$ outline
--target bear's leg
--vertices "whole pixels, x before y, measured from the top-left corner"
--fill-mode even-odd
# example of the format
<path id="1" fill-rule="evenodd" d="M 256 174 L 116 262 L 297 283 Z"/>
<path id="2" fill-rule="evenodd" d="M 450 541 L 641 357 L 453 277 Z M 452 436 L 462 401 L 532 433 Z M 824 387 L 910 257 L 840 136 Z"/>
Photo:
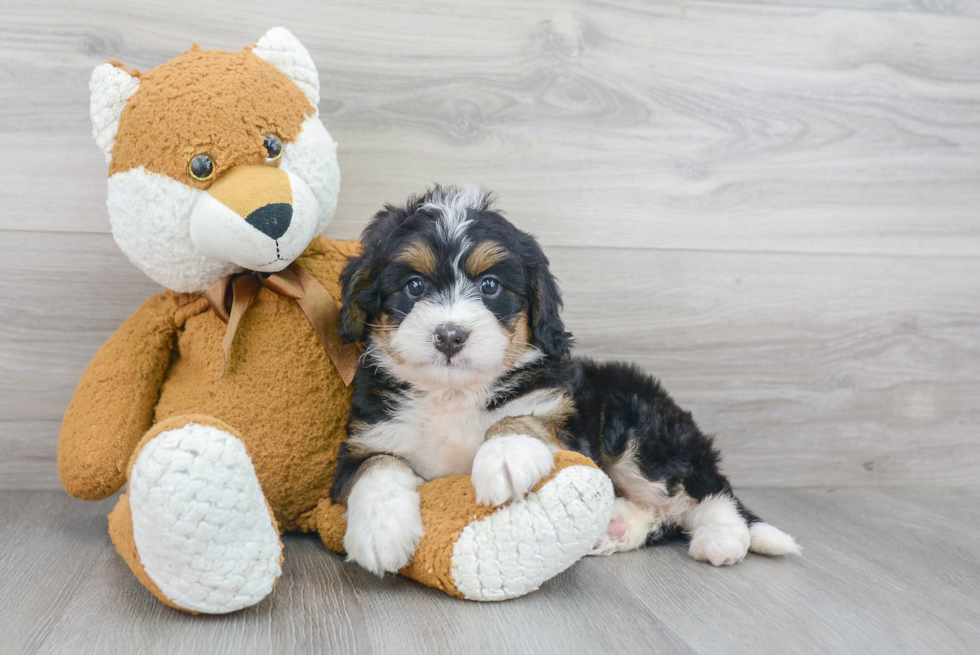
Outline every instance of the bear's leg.
<path id="1" fill-rule="evenodd" d="M 245 446 L 228 425 L 206 415 L 170 418 L 151 429 L 140 443 L 130 463 L 128 493 L 123 495 L 110 516 L 110 532 L 114 545 L 141 582 L 163 602 L 188 612 L 226 613 L 254 605 L 270 593 L 281 572 L 282 546 L 274 518 L 267 504 Z"/>
<path id="2" fill-rule="evenodd" d="M 411 563 L 399 573 L 459 598 L 488 601 L 514 598 L 531 592 L 588 553 L 607 526 L 612 516 L 614 494 L 611 481 L 591 460 L 577 453 L 562 451 L 555 454 L 555 469 L 524 498 L 500 507 L 489 507 L 477 504 L 470 476 L 457 476 L 433 480 L 419 487 L 424 534 Z M 321 538 L 330 550 L 343 552 L 343 539 L 346 527 L 343 507 L 324 499 L 318 506 L 316 519 Z"/>

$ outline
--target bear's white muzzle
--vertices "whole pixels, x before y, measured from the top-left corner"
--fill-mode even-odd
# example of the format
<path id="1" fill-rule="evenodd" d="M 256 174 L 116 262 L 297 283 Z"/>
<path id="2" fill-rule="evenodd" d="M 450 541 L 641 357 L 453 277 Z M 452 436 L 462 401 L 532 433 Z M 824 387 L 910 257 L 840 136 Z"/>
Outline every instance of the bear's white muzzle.
<path id="1" fill-rule="evenodd" d="M 278 168 L 258 165 L 241 165 L 228 170 L 197 199 L 190 218 L 190 235 L 192 243 L 199 253 L 209 258 L 234 264 L 249 270 L 265 272 L 279 272 L 299 257 L 316 235 L 319 215 L 319 205 L 309 186 L 298 176 Z"/>

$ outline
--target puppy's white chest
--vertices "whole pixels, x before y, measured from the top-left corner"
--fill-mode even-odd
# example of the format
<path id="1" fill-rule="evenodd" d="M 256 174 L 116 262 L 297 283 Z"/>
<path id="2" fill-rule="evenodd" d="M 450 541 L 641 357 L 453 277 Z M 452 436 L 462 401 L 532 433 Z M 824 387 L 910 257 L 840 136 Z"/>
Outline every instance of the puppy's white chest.
<path id="1" fill-rule="evenodd" d="M 488 413 L 483 410 L 483 402 L 464 396 L 446 396 L 432 395 L 416 399 L 404 417 L 415 429 L 415 436 L 409 448 L 400 454 L 408 460 L 410 465 L 421 477 L 428 479 L 470 473 L 473 460 L 484 439 L 490 420 Z"/>
<path id="2" fill-rule="evenodd" d="M 454 411 L 434 412 L 424 429 L 426 443 L 423 447 L 423 452 L 419 453 L 423 468 L 429 469 L 423 477 L 431 478 L 470 473 L 473 460 L 478 449 L 482 445 L 487 428 L 482 419 L 482 412 L 464 408 Z"/>
<path id="3" fill-rule="evenodd" d="M 390 453 L 402 457 L 419 476 L 427 480 L 446 476 L 471 474 L 474 457 L 484 442 L 487 431 L 498 421 L 506 417 L 538 414 L 553 411 L 562 402 L 563 394 L 552 389 L 534 391 L 492 411 L 486 411 L 486 397 L 481 394 L 471 394 L 463 392 L 423 393 L 403 399 L 393 419 L 377 424 L 359 435 L 358 440 L 374 451 Z"/>

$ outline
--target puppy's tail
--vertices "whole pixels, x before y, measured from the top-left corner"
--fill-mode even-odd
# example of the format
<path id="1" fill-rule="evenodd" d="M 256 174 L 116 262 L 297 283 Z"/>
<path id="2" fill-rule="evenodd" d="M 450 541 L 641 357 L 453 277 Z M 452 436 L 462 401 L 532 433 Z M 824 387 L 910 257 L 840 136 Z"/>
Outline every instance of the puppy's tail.
<path id="1" fill-rule="evenodd" d="M 783 532 L 774 526 L 760 520 L 749 524 L 750 538 L 749 550 L 755 553 L 768 555 L 801 554 L 801 549 L 792 536 Z"/>
<path id="2" fill-rule="evenodd" d="M 802 549 L 792 536 L 765 522 L 759 517 L 745 507 L 739 499 L 734 498 L 739 512 L 748 524 L 750 535 L 749 551 L 754 553 L 772 556 L 790 554 L 801 554 Z"/>

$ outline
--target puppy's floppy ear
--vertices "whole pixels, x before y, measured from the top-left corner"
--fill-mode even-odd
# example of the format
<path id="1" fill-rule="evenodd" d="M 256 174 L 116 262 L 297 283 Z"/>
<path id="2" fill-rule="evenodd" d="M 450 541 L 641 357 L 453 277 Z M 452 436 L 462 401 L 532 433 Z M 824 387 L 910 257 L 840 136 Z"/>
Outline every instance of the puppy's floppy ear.
<path id="1" fill-rule="evenodd" d="M 340 311 L 341 327 L 338 333 L 346 343 L 364 340 L 367 333 L 367 323 L 378 315 L 381 309 L 382 298 L 378 278 L 385 254 L 385 245 L 391 234 L 406 217 L 406 210 L 387 205 L 377 213 L 364 229 L 361 236 L 363 251 L 361 255 L 350 259 L 341 274 L 342 296 L 342 306 Z"/>
<path id="2" fill-rule="evenodd" d="M 349 343 L 362 341 L 366 335 L 368 318 L 380 310 L 380 294 L 371 264 L 370 253 L 366 252 L 361 255 L 350 259 L 346 265 L 340 277 L 342 288 L 342 306 L 340 312 L 341 329 L 337 332 L 345 343 Z"/>
<path id="3" fill-rule="evenodd" d="M 531 235 L 526 235 L 525 248 L 525 264 L 528 277 L 528 305 L 529 319 L 534 343 L 548 355 L 561 358 L 569 355 L 572 344 L 572 334 L 566 331 L 560 316 L 563 303 L 556 279 L 550 272 L 548 261 L 536 240 Z"/>

